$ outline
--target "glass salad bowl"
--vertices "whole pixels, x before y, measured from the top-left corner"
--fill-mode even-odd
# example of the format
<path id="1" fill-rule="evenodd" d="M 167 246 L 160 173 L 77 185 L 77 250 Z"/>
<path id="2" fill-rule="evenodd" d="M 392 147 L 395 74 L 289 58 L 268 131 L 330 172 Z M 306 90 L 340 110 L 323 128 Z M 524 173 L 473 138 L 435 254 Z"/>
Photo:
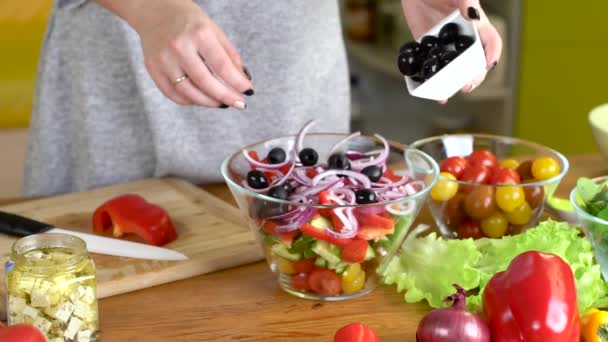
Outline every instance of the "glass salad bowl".
<path id="1" fill-rule="evenodd" d="M 478 134 L 432 136 L 415 142 L 409 146 L 427 152 L 440 166 L 440 177 L 430 194 L 428 201 L 429 207 L 442 236 L 446 238 L 479 238 L 484 237 L 499 238 L 505 235 L 517 234 L 537 224 L 547 199 L 551 197 L 568 169 L 569 165 L 568 160 L 560 153 L 547 147 L 525 140 L 502 136 Z"/>
<path id="2" fill-rule="evenodd" d="M 276 274 L 280 288 L 293 295 L 314 300 L 335 301 L 357 297 L 372 291 L 378 282 L 378 275 L 399 248 L 438 176 L 438 165 L 425 153 L 389 143 L 380 136 L 370 136 L 324 133 L 306 134 L 308 124 L 298 135 L 275 138 L 247 146 L 228 157 L 222 164 L 222 173 L 240 209 L 263 251 L 270 268 Z"/>

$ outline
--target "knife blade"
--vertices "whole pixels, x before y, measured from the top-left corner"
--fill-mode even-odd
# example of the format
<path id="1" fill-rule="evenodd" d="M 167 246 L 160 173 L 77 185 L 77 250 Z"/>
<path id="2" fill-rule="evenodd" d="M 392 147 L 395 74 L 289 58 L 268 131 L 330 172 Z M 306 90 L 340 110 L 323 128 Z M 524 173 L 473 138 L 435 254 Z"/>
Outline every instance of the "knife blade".
<path id="1" fill-rule="evenodd" d="M 47 223 L 41 222 L 25 217 L 16 214 L 0 211 L 0 233 L 18 237 L 22 237 L 35 234 L 46 233 L 59 233 L 72 235 L 80 238 L 85 241 L 88 251 L 94 253 L 117 256 L 153 260 L 164 260 L 171 261 L 188 260 L 187 256 L 181 253 L 171 249 L 134 242 L 111 238 L 68 230 L 56 227 Z"/>

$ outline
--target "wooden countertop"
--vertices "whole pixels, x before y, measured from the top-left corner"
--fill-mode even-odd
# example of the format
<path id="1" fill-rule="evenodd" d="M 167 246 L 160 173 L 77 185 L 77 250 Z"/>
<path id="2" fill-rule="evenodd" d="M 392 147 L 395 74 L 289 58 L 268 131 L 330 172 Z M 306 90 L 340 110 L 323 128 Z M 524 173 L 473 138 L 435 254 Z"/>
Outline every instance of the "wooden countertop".
<path id="1" fill-rule="evenodd" d="M 351 301 L 328 303 L 299 299 L 282 291 L 264 261 L 257 263 L 101 300 L 99 308 L 102 341 L 284 341 L 331 341 L 336 330 L 347 323 L 363 322 L 375 328 L 383 342 L 396 341 L 415 341 L 415 332 L 418 322 L 430 308 L 424 303 L 406 304 L 394 286 L 381 286 L 368 295 Z M 565 197 L 580 176 L 593 177 L 608 174 L 608 163 L 598 155 L 579 155 L 570 157 L 570 170 L 558 189 L 557 194 Z M 224 185 L 211 185 L 203 187 L 219 197 L 233 203 L 231 196 Z M 418 221 L 429 222 L 429 214 L 422 214 Z"/>

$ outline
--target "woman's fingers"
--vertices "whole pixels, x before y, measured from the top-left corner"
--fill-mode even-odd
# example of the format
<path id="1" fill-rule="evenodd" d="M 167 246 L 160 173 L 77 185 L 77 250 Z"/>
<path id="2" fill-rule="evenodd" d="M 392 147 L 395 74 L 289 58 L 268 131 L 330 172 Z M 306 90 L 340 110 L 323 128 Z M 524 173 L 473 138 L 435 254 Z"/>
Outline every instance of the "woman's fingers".
<path id="1" fill-rule="evenodd" d="M 462 16 L 471 20 L 480 20 L 484 15 L 480 5 L 479 0 L 457 0 L 457 4 L 459 9 Z"/>
<path id="2" fill-rule="evenodd" d="M 486 21 L 485 23 L 481 23 L 478 27 L 480 36 L 484 50 L 486 58 L 487 66 L 486 70 L 491 70 L 498 62 L 502 52 L 502 47 L 503 43 L 501 38 L 493 25 Z"/>
<path id="3" fill-rule="evenodd" d="M 185 105 L 189 105 L 194 104 L 194 101 L 180 94 L 166 76 L 158 69 L 156 65 L 151 65 L 147 67 L 151 77 L 157 85 L 160 91 L 167 97 L 174 102 L 178 104 Z"/>

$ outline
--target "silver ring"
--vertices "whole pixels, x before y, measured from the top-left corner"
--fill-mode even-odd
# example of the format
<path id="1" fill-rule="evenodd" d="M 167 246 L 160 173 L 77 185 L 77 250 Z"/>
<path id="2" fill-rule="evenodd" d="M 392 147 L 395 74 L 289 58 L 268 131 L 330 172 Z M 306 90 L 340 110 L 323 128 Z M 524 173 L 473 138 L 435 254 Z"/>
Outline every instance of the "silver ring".
<path id="1" fill-rule="evenodd" d="M 176 85 L 181 82 L 187 79 L 189 77 L 185 74 L 183 74 L 183 75 L 179 77 L 173 81 L 173 84 Z"/>

